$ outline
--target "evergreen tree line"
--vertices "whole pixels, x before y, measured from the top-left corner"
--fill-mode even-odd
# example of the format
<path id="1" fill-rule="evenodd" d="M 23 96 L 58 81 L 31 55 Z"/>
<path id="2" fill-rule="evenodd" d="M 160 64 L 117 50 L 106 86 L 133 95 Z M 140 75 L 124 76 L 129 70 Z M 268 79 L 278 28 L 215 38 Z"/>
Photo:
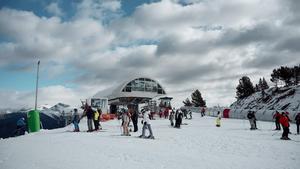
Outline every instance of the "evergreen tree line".
<path id="1" fill-rule="evenodd" d="M 279 81 L 283 81 L 286 87 L 287 86 L 298 85 L 300 80 L 300 66 L 288 67 L 281 66 L 280 68 L 276 69 L 273 70 L 270 81 L 274 83 L 275 83 L 276 88 L 277 86 Z M 264 93 L 264 90 L 269 88 L 269 86 L 264 77 L 259 79 L 259 83 L 255 85 L 255 87 L 254 88 L 253 84 L 248 76 L 243 76 L 240 80 L 239 78 L 239 83 L 237 87 L 236 88 L 236 96 L 237 100 L 245 98 L 249 96 L 255 92 L 262 91 L 260 92 Z"/>
<path id="2" fill-rule="evenodd" d="M 280 68 L 276 69 L 274 69 L 271 75 L 271 77 L 270 81 L 276 84 L 274 85 L 277 86 L 279 81 L 283 81 L 285 83 L 285 87 L 286 86 L 298 85 L 300 81 L 300 63 L 298 66 L 290 67 L 284 66 L 286 67 L 282 66 Z"/>
<path id="3" fill-rule="evenodd" d="M 202 107 L 206 107 L 206 102 L 202 97 L 201 93 L 198 89 L 194 91 L 191 95 L 191 102 L 189 98 L 185 98 L 187 99 L 183 101 L 184 106 L 189 106 Z"/>

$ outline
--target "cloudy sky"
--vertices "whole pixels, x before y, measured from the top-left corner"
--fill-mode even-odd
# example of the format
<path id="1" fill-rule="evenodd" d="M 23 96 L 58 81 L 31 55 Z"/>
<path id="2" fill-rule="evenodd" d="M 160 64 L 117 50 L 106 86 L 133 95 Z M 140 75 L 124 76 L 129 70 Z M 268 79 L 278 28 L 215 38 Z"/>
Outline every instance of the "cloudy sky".
<path id="1" fill-rule="evenodd" d="M 245 75 L 249 76 L 253 82 L 257 84 L 259 77 L 264 77 L 268 80 L 272 70 L 282 65 L 292 66 L 300 63 L 300 1 L 295 0 L 146 0 L 49 0 L 0 0 L 0 108 L 21 106 L 34 106 L 34 90 L 37 59 L 41 61 L 39 104 L 54 104 L 58 102 L 62 102 L 73 105 L 80 105 L 80 100 L 91 96 L 100 90 L 114 86 L 133 76 L 145 76 L 154 78 L 164 87 L 169 95 L 174 97 L 174 105 L 178 106 L 196 89 L 200 90 L 208 106 L 219 105 L 227 106 L 235 100 L 235 91 L 239 78 Z"/>

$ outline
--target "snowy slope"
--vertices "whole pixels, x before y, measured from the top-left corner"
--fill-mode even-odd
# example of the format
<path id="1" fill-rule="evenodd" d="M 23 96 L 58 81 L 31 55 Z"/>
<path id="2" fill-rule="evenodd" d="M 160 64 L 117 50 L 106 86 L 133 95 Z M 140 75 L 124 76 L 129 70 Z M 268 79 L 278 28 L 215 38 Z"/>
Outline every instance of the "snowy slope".
<path id="1" fill-rule="evenodd" d="M 265 95 L 263 96 L 261 92 L 257 92 L 246 98 L 235 102 L 229 107 L 232 109 L 255 109 L 260 110 L 258 109 L 273 110 L 277 110 L 296 111 L 300 111 L 300 85 L 297 86 L 277 88 L 274 87 L 266 90 L 265 91 Z"/>
<path id="2" fill-rule="evenodd" d="M 273 123 L 265 122 L 258 122 L 258 127 L 262 130 L 250 131 L 248 122 L 244 120 L 228 119 L 222 119 L 222 128 L 215 128 L 215 118 L 211 117 L 200 118 L 199 114 L 195 114 L 193 120 L 183 120 L 189 125 L 183 125 L 181 129 L 170 128 L 168 120 L 152 120 L 152 126 L 156 140 L 151 140 L 136 138 L 141 133 L 132 133 L 132 137 L 120 136 L 120 123 L 116 120 L 111 121 L 101 124 L 106 131 L 94 133 L 81 132 L 79 133 L 67 132 L 73 129 L 71 125 L 64 128 L 52 130 L 44 130 L 40 132 L 19 137 L 0 140 L 0 169 L 65 169 L 84 168 L 93 169 L 102 168 L 111 169 L 124 169 L 128 168 L 133 169 L 163 169 L 167 168 L 174 169 L 230 169 L 234 168 L 253 169 L 295 169 L 299 167 L 300 163 L 300 135 L 293 135 L 289 136 L 295 141 L 283 141 L 279 139 L 281 134 L 271 130 L 274 126 Z M 81 130 L 87 130 L 85 118 L 80 123 Z M 295 133 L 295 126 L 293 125 L 290 130 Z M 141 129 L 140 123 L 138 128 Z"/>

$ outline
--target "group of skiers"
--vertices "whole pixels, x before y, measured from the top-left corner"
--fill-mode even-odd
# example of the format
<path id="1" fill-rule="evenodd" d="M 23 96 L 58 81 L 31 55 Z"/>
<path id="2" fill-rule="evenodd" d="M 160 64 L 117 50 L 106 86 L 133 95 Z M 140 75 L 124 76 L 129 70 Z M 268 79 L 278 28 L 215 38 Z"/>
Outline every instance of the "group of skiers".
<path id="1" fill-rule="evenodd" d="M 128 109 L 128 111 L 127 112 L 124 108 L 121 112 L 120 119 L 122 119 L 122 125 L 121 123 L 122 129 L 122 135 L 125 136 L 131 136 L 129 132 L 130 132 L 129 127 L 130 122 L 132 122 L 134 127 L 134 131 L 132 132 L 137 132 L 138 130 L 138 112 L 133 109 Z M 153 133 L 152 131 L 150 119 L 151 115 L 150 111 L 148 109 L 144 109 L 140 112 L 142 112 L 142 116 L 143 118 L 141 122 L 143 126 L 142 130 L 142 134 L 138 137 L 143 138 L 149 138 L 154 139 Z M 149 131 L 149 135 L 147 137 L 146 134 L 147 129 Z"/>
<path id="2" fill-rule="evenodd" d="M 100 122 L 102 112 L 101 109 L 93 110 L 91 106 L 86 106 L 82 115 L 87 117 L 87 124 L 88 128 L 87 132 L 91 132 L 101 130 L 102 128 Z M 75 108 L 73 111 L 74 111 L 73 116 L 72 122 L 74 126 L 74 132 L 78 132 L 80 131 L 79 127 L 79 123 L 81 118 L 78 112 L 78 109 Z M 94 123 L 94 127 L 93 129 L 93 125 Z"/>
<path id="3" fill-rule="evenodd" d="M 290 125 L 289 122 L 291 121 L 289 117 L 289 113 L 287 112 L 283 112 L 280 114 L 277 110 L 276 112 L 273 116 L 273 118 L 275 121 L 275 126 L 276 126 L 275 130 L 281 130 L 280 124 L 282 126 L 283 130 L 282 136 L 281 139 L 285 140 L 289 140 L 288 134 L 290 133 L 289 129 Z M 300 113 L 299 113 L 295 116 L 295 120 L 297 128 L 297 134 L 299 134 L 300 117 Z"/>
<path id="4" fill-rule="evenodd" d="M 281 130 L 281 125 L 283 129 L 283 131 L 281 139 L 284 140 L 290 140 L 290 138 L 288 136 L 289 132 L 290 133 L 289 129 L 290 125 L 289 122 L 291 121 L 289 117 L 289 113 L 288 112 L 284 112 L 280 113 L 277 111 L 276 112 L 273 116 L 273 118 L 275 121 L 275 126 L 276 126 L 275 130 Z M 248 120 L 249 118 L 250 126 L 250 130 L 255 130 L 257 129 L 257 125 L 256 121 L 257 121 L 254 111 L 249 111 L 247 115 Z M 300 117 L 300 113 L 298 113 L 295 118 L 295 120 L 297 127 L 297 134 L 299 134 Z"/>

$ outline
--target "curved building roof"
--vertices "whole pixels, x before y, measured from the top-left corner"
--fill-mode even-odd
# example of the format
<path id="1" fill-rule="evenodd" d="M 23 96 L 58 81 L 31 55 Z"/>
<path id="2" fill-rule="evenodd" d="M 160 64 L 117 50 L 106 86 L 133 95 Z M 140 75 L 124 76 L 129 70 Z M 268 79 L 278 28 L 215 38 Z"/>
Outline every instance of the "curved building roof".
<path id="1" fill-rule="evenodd" d="M 103 91 L 101 91 L 94 95 L 93 98 L 108 98 L 109 104 L 124 104 L 132 102 L 136 102 L 140 103 L 153 98 L 166 95 L 165 89 L 156 81 L 150 78 L 146 77 L 137 77 L 139 78 L 134 78 L 127 81 L 126 81 L 120 85 L 115 88 L 111 88 Z"/>

